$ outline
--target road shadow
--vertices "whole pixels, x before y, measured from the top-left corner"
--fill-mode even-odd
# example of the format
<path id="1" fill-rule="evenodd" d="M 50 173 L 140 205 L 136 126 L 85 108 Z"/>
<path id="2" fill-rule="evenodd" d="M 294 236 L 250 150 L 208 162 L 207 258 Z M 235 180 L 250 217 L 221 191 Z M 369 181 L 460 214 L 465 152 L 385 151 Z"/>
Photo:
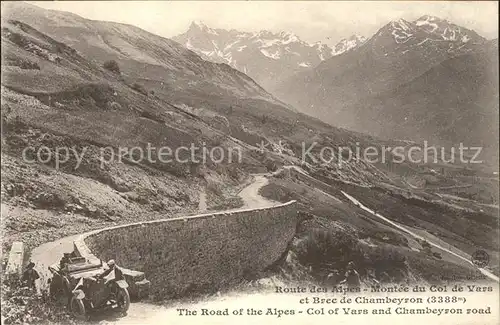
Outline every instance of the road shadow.
<path id="1" fill-rule="evenodd" d="M 69 303 L 65 297 L 59 297 L 55 298 L 52 298 L 51 301 L 60 308 L 66 309 L 66 311 L 71 318 L 78 324 L 101 324 L 102 321 L 107 322 L 107 321 L 112 322 L 116 321 L 127 316 L 127 314 L 120 311 L 116 308 L 111 307 L 111 306 L 104 308 L 96 310 L 87 310 L 87 319 L 83 320 L 79 320 L 72 315 L 69 309 Z"/>
<path id="2" fill-rule="evenodd" d="M 119 319 L 127 316 L 127 314 L 119 311 L 113 308 L 105 308 L 107 309 L 103 309 L 96 311 L 90 311 L 89 314 L 89 318 L 87 322 L 85 323 L 92 324 L 97 324 L 103 321 L 115 321 L 119 320 Z"/>

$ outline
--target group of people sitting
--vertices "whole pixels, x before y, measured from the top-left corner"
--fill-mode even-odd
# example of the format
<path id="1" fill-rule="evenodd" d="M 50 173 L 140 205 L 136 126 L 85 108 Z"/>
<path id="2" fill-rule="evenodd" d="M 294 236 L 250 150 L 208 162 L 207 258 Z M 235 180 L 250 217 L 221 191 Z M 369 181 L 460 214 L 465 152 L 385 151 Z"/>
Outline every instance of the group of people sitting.
<path id="1" fill-rule="evenodd" d="M 117 267 L 115 261 L 112 259 L 105 264 L 108 266 L 108 269 L 101 273 L 96 276 L 98 278 L 103 278 L 107 276 L 112 272 L 114 272 L 114 278 L 117 280 L 123 279 L 123 273 L 119 267 Z M 65 270 L 66 265 L 71 262 L 71 258 L 76 256 L 73 251 L 72 253 L 64 253 L 62 258 L 61 259 L 59 264 L 60 268 L 60 270 L 64 272 Z"/>
<path id="2" fill-rule="evenodd" d="M 358 272 L 356 271 L 354 262 L 350 261 L 347 265 L 345 273 L 343 277 L 338 270 L 334 270 L 327 275 L 325 280 L 326 284 L 331 286 L 346 285 L 350 288 L 357 288 L 361 286 L 360 276 Z"/>
<path id="3" fill-rule="evenodd" d="M 356 271 L 354 262 L 350 261 L 347 265 L 343 278 L 338 270 L 334 270 L 327 275 L 325 281 L 327 285 L 334 286 L 346 284 L 350 288 L 357 288 L 361 285 L 359 273 Z M 30 262 L 23 273 L 21 282 L 29 288 L 36 289 L 36 280 L 40 278 L 38 273 L 34 268 L 36 263 Z M 123 279 L 123 273 L 121 269 L 117 267 L 115 261 L 112 259 L 107 262 L 108 269 L 95 277 L 99 278 L 103 278 L 107 276 L 112 272 L 114 272 L 114 278 L 117 280 Z M 60 269 L 64 271 L 66 265 L 71 262 L 72 253 L 64 253 L 64 254 L 60 261 Z"/>
<path id="4" fill-rule="evenodd" d="M 36 282 L 40 277 L 39 273 L 35 269 L 35 263 L 30 261 L 26 267 L 23 273 L 21 280 L 22 285 L 34 290 L 36 290 Z M 115 261 L 112 259 L 107 262 L 108 269 L 95 277 L 99 278 L 103 278 L 107 276 L 112 272 L 114 272 L 114 278 L 117 280 L 123 279 L 123 273 L 121 269 L 117 267 Z M 67 264 L 71 262 L 71 258 L 75 257 L 74 253 L 64 253 L 59 263 L 60 269 L 63 272 L 65 272 L 65 268 Z"/>

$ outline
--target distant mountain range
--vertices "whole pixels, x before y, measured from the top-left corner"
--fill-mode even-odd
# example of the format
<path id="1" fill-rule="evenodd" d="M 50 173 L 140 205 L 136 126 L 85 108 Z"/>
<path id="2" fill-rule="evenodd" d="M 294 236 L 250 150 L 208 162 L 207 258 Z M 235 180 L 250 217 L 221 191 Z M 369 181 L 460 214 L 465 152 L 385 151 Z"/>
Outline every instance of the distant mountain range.
<path id="1" fill-rule="evenodd" d="M 271 92 L 303 112 L 320 118 L 332 124 L 389 138 L 402 138 L 435 141 L 446 143 L 466 142 L 485 145 L 498 143 L 498 40 L 489 41 L 472 31 L 436 17 L 424 16 L 411 22 L 402 19 L 390 22 L 379 30 L 367 41 L 347 53 L 329 58 L 315 67 L 296 74 L 278 84 Z"/>
<path id="2" fill-rule="evenodd" d="M 400 20 L 389 22 L 368 39 L 358 36 L 346 38 L 333 47 L 320 43 L 309 44 L 290 32 L 273 33 L 268 31 L 248 32 L 211 28 L 199 22 L 192 23 L 188 30 L 173 40 L 155 35 L 131 25 L 88 20 L 74 14 L 44 9 L 24 3 L 11 2 L 7 5 L 11 10 L 2 14 L 2 20 L 18 19 L 52 38 L 69 46 L 99 66 L 108 60 L 117 60 L 122 70 L 121 78 L 130 84 L 139 83 L 159 97 L 172 103 L 186 103 L 194 107 L 231 110 L 238 106 L 244 112 L 255 110 L 254 115 L 267 116 L 270 110 L 276 112 L 292 108 L 334 125 L 391 139 L 425 140 L 455 144 L 460 142 L 497 148 L 498 141 L 498 40 L 488 40 L 471 30 L 436 17 L 426 15 L 414 21 Z M 51 77 L 49 84 L 39 73 L 31 79 L 33 91 L 44 90 L 50 84 L 59 89 L 86 81 L 93 82 L 93 77 L 85 71 L 59 78 Z M 18 72 L 9 70 L 5 75 L 4 85 L 16 87 L 24 83 L 23 79 L 14 77 Z M 255 107 L 268 107 L 261 112 Z"/>
<path id="3" fill-rule="evenodd" d="M 87 20 L 75 14 L 52 10 L 47 10 L 22 2 L 10 2 L 5 4 L 6 11 L 1 15 L 4 21 L 10 19 L 19 20 L 65 44 L 75 49 L 81 54 L 100 65 L 109 60 L 116 60 L 120 65 L 123 77 L 132 80 L 138 80 L 148 88 L 162 88 L 170 95 L 174 89 L 178 94 L 197 92 L 203 87 L 205 91 L 214 95 L 259 98 L 273 102 L 277 102 L 272 96 L 246 74 L 232 68 L 228 65 L 204 60 L 196 54 L 170 39 L 153 34 L 134 26 L 120 23 Z"/>
<path id="4" fill-rule="evenodd" d="M 261 84 L 264 88 L 273 87 L 277 80 L 282 80 L 294 74 L 316 66 L 322 61 L 351 50 L 365 42 L 365 37 L 354 35 L 347 39 L 342 40 L 332 48 L 325 44 L 318 42 L 311 44 L 304 41 L 294 34 L 289 32 L 274 33 L 269 31 L 251 32 L 243 32 L 235 30 L 213 29 L 201 22 L 193 22 L 186 32 L 173 38 L 173 39 L 199 55 L 203 58 L 212 62 L 225 63 L 247 74 Z"/>

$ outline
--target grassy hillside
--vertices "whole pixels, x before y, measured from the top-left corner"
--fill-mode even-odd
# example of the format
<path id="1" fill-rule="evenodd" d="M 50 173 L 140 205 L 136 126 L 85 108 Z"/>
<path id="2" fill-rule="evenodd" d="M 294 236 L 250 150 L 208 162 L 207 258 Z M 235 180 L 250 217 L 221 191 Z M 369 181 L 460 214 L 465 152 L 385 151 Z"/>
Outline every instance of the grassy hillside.
<path id="1" fill-rule="evenodd" d="M 276 181 L 279 189 L 271 188 L 266 195 L 282 200 L 281 194 L 299 199 L 304 209 L 323 219 L 332 214 L 346 227 L 356 228 L 352 235 L 362 246 L 373 240 L 395 242 L 399 253 L 418 259 L 406 246 L 404 237 L 388 225 L 377 223 L 343 202 L 332 201 L 343 188 L 404 224 L 434 230 L 436 235 L 469 252 L 472 244 L 495 251 L 497 243 L 491 239 L 499 232 L 494 229 L 491 219 L 498 210 L 498 201 L 491 199 L 498 190 L 494 188 L 471 194 L 479 185 L 447 197 L 439 196 L 441 187 L 467 185 L 470 180 L 453 175 L 428 176 L 430 167 L 406 162 L 402 164 L 376 163 L 354 159 L 339 165 L 340 156 L 336 154 L 332 162 L 301 161 L 304 147 L 317 143 L 312 155 L 319 156 L 322 148 L 350 147 L 352 152 L 359 148 L 401 145 L 399 141 L 383 141 L 374 137 L 333 127 L 321 121 L 288 109 L 245 75 L 227 66 L 207 62 L 174 42 L 128 25 L 91 21 L 71 14 L 45 10 L 26 4 L 13 3 L 2 19 L 2 211 L 5 222 L 4 251 L 13 240 L 23 240 L 29 248 L 58 237 L 108 225 L 191 213 L 197 210 L 202 194 L 207 196 L 207 209 L 234 208 L 241 204 L 236 194 L 251 173 L 272 171 L 284 165 L 297 165 L 309 170 L 317 180 L 308 185 Z M 219 147 L 228 152 L 237 148 L 242 160 L 194 162 L 138 160 L 139 151 L 148 152 L 148 146 L 175 149 L 192 144 L 210 149 Z M 406 180 L 420 185 L 420 179 L 427 179 L 434 189 L 413 188 Z M 446 231 L 446 224 L 457 223 L 456 232 Z M 69 148 L 72 155 L 63 152 L 53 153 L 59 148 Z M 114 61 L 118 69 L 109 69 L 108 61 Z M 434 213 L 443 213 L 442 219 L 432 219 Z M 137 148 L 133 151 L 120 152 L 120 148 Z M 422 198 L 431 207 L 419 206 Z M 402 211 L 410 211 L 411 216 L 401 216 Z M 337 229 L 326 222 L 323 228 Z M 187 158 L 188 150 L 179 158 Z M 58 165 L 60 158 L 69 158 Z M 29 163 L 36 157 L 39 163 Z M 416 202 L 408 198 L 419 197 Z"/>

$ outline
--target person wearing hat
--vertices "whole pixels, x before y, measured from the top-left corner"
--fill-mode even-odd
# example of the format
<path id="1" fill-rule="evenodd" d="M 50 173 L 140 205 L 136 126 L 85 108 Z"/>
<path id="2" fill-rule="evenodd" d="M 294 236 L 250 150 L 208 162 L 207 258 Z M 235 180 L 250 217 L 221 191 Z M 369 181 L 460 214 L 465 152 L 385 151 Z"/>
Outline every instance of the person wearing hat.
<path id="1" fill-rule="evenodd" d="M 69 253 L 63 253 L 63 256 L 60 261 L 60 269 L 63 270 L 66 265 L 66 264 L 70 263 L 70 258 L 71 254 Z"/>
<path id="2" fill-rule="evenodd" d="M 27 285 L 28 287 L 36 290 L 36 286 L 35 281 L 40 278 L 38 272 L 34 269 L 35 263 L 34 263 L 30 261 L 26 268 L 26 269 L 23 273 L 22 280 L 21 278 L 22 283 Z"/>
<path id="3" fill-rule="evenodd" d="M 117 280 L 122 280 L 123 278 L 123 273 L 119 267 L 117 267 L 115 261 L 112 259 L 110 259 L 107 263 L 108 269 L 101 274 L 100 273 L 99 278 L 103 278 L 114 272 L 114 279 Z"/>
<path id="4" fill-rule="evenodd" d="M 326 284 L 332 287 L 335 287 L 338 283 L 338 282 L 340 275 L 339 271 L 336 269 L 335 269 L 327 275 L 326 280 Z"/>
<path id="5" fill-rule="evenodd" d="M 339 283 L 342 284 L 346 283 L 349 288 L 359 288 L 360 286 L 360 278 L 359 274 L 355 269 L 355 265 L 353 261 L 350 261 L 347 266 L 344 280 L 343 280 Z"/>

